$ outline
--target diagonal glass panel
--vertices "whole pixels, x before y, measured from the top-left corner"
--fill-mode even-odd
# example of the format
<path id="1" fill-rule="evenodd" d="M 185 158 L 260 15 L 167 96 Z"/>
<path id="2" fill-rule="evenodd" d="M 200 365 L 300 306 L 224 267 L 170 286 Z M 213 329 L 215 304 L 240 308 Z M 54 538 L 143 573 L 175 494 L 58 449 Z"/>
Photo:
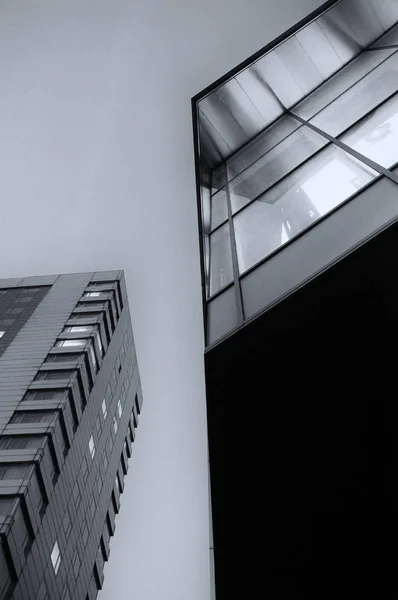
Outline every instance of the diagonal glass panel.
<path id="1" fill-rule="evenodd" d="M 398 162 L 398 93 L 392 98 L 370 113 L 356 125 L 340 138 L 340 140 L 360 153 L 376 162 L 387 169 Z"/>
<path id="2" fill-rule="evenodd" d="M 229 229 L 229 224 L 227 223 L 212 234 L 210 236 L 210 295 L 214 294 L 233 280 L 233 271 L 232 264 L 231 247 Z"/>
<path id="3" fill-rule="evenodd" d="M 273 252 L 346 200 L 379 174 L 335 146 L 331 144 L 233 218 L 240 274 L 242 273 Z"/>
<path id="4" fill-rule="evenodd" d="M 292 108 L 292 112 L 296 114 L 304 119 L 309 120 L 344 93 L 351 87 L 377 67 L 394 53 L 393 49 L 389 50 L 381 50 L 377 52 L 364 52 L 343 68 L 327 81 L 298 104 Z"/>
<path id="5" fill-rule="evenodd" d="M 348 90 L 312 119 L 310 122 L 319 128 L 336 137 L 341 134 L 360 119 L 397 91 L 398 85 L 398 53 L 394 52 L 391 56 L 370 73 Z M 370 53 L 371 56 L 378 53 Z"/>
<path id="6" fill-rule="evenodd" d="M 211 197 L 211 228 L 212 230 L 219 226 L 222 223 L 227 220 L 228 216 L 227 205 L 227 197 L 226 190 L 224 189 L 220 191 Z"/>
<path id="7" fill-rule="evenodd" d="M 321 149 L 328 143 L 326 139 L 305 126 L 301 126 L 273 148 L 237 177 L 230 182 L 232 212 L 234 213 L 275 184 Z"/>

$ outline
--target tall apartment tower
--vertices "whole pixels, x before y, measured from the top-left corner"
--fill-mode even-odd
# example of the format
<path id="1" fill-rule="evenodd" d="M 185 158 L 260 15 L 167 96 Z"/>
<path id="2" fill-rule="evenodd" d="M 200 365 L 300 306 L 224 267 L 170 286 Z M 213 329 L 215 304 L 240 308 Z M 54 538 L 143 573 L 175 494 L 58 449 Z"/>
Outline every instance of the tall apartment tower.
<path id="1" fill-rule="evenodd" d="M 8 600 L 92 600 L 102 587 L 104 562 L 108 560 L 111 538 L 115 529 L 115 516 L 118 512 L 142 401 L 142 396 L 123 270 L 0 280 L 0 599 Z"/>
<path id="2" fill-rule="evenodd" d="M 398 465 L 395 346 L 398 329 L 398 8 L 397 0 L 331 0 L 192 99 L 205 337 L 205 366 L 217 600 L 225 598 L 224 550 L 226 538 L 240 567 L 226 570 L 236 588 L 240 577 L 245 597 L 293 598 L 359 597 L 363 594 L 387 597 L 398 596 L 396 572 L 398 524 Z"/>

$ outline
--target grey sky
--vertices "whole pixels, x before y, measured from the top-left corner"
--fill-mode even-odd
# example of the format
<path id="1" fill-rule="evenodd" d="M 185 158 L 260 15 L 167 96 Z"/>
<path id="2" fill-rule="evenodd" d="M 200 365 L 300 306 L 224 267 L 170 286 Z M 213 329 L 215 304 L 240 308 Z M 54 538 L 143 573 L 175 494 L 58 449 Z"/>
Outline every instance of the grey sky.
<path id="1" fill-rule="evenodd" d="M 202 323 L 190 103 L 191 97 L 322 3 L 318 0 L 84 0 L 3 0 L 0 5 L 0 194 L 1 202 L 0 277 L 121 268 L 125 269 L 144 396 L 144 406 L 116 528 L 100 600 L 208 600 L 209 594 L 206 439 Z"/>

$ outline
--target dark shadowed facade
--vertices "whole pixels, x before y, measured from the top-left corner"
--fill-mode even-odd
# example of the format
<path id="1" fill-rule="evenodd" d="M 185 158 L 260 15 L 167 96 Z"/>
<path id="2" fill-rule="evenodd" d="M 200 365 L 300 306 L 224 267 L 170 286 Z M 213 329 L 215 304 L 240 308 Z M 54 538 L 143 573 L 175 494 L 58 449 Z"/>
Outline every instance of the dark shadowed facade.
<path id="1" fill-rule="evenodd" d="M 142 395 L 123 271 L 109 271 L 65 275 L 45 276 L 0 280 L 0 598 L 6 600 L 92 600 L 102 587 L 104 562 L 109 559 L 110 541 L 115 529 L 115 517 L 118 512 L 142 401 Z"/>
<path id="2" fill-rule="evenodd" d="M 398 321 L 398 3 L 393 0 L 332 0 L 193 99 L 193 111 L 205 337 L 205 363 L 216 588 L 217 600 L 226 598 L 226 586 L 243 584 L 245 597 L 292 598 L 358 597 L 364 594 L 397 596 L 395 542 L 398 532 L 397 450 L 394 349 Z M 223 571 L 226 539 L 239 566 Z"/>

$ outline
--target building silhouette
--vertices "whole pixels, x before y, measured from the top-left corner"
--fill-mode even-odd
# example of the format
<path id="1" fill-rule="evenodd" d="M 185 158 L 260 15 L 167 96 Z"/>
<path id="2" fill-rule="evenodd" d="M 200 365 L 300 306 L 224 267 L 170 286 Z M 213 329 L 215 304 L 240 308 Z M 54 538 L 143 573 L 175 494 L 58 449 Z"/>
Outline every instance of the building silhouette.
<path id="1" fill-rule="evenodd" d="M 192 99 L 205 339 L 205 364 L 216 593 L 218 600 L 225 598 L 227 586 L 242 587 L 245 597 L 292 598 L 374 595 L 397 596 L 395 573 L 397 522 L 397 446 L 393 348 L 398 322 L 398 3 L 392 0 L 331 0 Z M 224 569 L 226 540 L 230 550 L 233 541 L 238 568 Z"/>
<path id="2" fill-rule="evenodd" d="M 45 276 L 0 280 L 0 598 L 7 600 L 92 600 L 102 587 L 104 562 L 109 559 L 110 541 L 115 529 L 115 517 L 118 512 L 142 400 L 142 396 L 123 270 L 65 275 Z"/>

